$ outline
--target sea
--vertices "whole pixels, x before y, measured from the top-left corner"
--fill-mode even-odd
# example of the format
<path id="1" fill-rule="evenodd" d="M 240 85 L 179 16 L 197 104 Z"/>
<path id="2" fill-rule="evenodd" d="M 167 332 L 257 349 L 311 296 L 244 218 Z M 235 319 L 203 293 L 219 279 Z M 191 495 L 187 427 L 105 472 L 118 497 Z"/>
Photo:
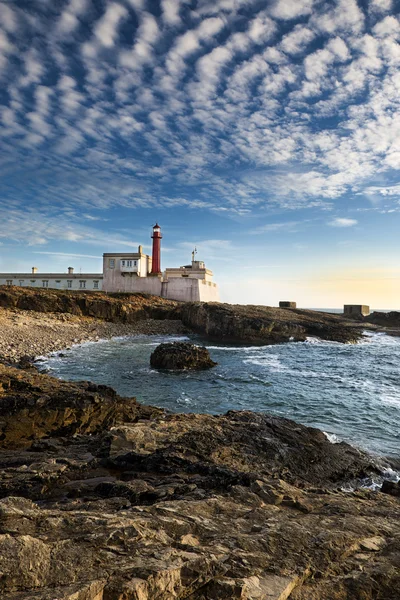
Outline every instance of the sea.
<path id="1" fill-rule="evenodd" d="M 162 407 L 172 412 L 220 414 L 232 409 L 266 412 L 292 419 L 300 423 L 322 429 L 332 442 L 346 441 L 375 455 L 400 458 L 400 338 L 378 333 L 365 332 L 363 339 L 358 344 L 341 344 L 310 337 L 304 342 L 293 342 L 269 346 L 232 346 L 210 343 L 195 335 L 183 336 L 131 336 L 85 343 L 41 359 L 41 367 L 52 375 L 67 380 L 87 380 L 111 386 L 122 396 L 134 396 L 141 402 Z M 184 340 L 205 345 L 218 365 L 211 370 L 196 372 L 163 372 L 150 368 L 150 356 L 155 347 L 162 342 Z"/>

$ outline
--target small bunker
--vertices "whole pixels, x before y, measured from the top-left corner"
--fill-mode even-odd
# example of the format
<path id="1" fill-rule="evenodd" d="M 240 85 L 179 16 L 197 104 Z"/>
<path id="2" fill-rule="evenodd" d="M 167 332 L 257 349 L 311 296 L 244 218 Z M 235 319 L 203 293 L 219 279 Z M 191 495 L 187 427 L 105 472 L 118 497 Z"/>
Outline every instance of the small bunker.
<path id="1" fill-rule="evenodd" d="M 347 316 L 368 316 L 370 313 L 370 307 L 366 305 L 344 305 L 344 315 Z"/>
<path id="2" fill-rule="evenodd" d="M 279 308 L 296 308 L 296 302 L 286 301 L 280 301 L 279 304 Z"/>

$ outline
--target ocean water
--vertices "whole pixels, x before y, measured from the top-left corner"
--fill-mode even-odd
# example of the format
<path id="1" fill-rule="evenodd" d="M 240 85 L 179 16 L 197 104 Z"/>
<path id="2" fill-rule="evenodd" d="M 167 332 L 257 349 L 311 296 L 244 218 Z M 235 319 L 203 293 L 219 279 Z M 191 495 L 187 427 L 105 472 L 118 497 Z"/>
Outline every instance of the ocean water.
<path id="1" fill-rule="evenodd" d="M 124 337 L 76 346 L 67 351 L 44 358 L 42 364 L 52 375 L 69 380 L 88 380 L 112 386 L 122 396 L 134 396 L 142 402 L 163 407 L 174 412 L 192 412 L 223 413 L 230 409 L 261 411 L 283 416 L 325 430 L 332 442 L 343 440 L 376 454 L 400 458 L 400 339 L 380 333 L 366 333 L 364 339 L 356 345 L 347 345 L 310 338 L 305 342 L 259 347 L 233 347 L 206 343 L 197 337 L 145 336 Z M 211 370 L 199 372 L 159 372 L 149 367 L 150 354 L 160 342 L 187 339 L 206 345 L 218 366 Z"/>

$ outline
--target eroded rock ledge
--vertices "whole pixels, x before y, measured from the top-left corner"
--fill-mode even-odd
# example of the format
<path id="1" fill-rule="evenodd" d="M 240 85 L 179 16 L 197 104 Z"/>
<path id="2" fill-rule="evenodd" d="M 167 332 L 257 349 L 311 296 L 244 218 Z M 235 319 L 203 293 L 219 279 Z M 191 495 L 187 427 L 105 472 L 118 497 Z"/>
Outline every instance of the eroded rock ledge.
<path id="1" fill-rule="evenodd" d="M 86 383 L 66 383 L 35 372 L 0 366 L 0 469 L 0 595 L 3 600 L 221 600 L 225 599 L 260 600 L 340 600 L 350 598 L 394 600 L 400 583 L 400 498 L 369 491 L 340 492 L 341 482 L 371 474 L 378 470 L 370 458 L 344 443 L 332 445 L 321 432 L 286 419 L 248 412 L 230 412 L 223 416 L 199 415 L 168 415 L 159 409 L 139 405 L 134 399 L 121 398 L 110 389 Z"/>
<path id="2" fill-rule="evenodd" d="M 24 288 L 0 286 L 0 307 L 46 313 L 70 314 L 80 317 L 90 317 L 128 326 L 148 319 L 170 321 L 181 320 L 185 326 L 209 339 L 226 343 L 261 345 L 305 340 L 309 336 L 316 336 L 323 339 L 346 343 L 356 342 L 362 335 L 364 329 L 377 329 L 377 325 L 363 321 L 346 320 L 343 316 L 299 309 L 283 309 L 264 306 L 236 305 L 217 303 L 181 303 L 143 294 L 107 294 L 99 292 L 72 292 L 56 290 L 36 290 Z"/>
<path id="3" fill-rule="evenodd" d="M 341 315 L 331 314 L 308 310 L 298 309 L 283 309 L 264 306 L 236 305 L 217 303 L 184 303 L 180 309 L 181 319 L 185 325 L 213 340 L 232 343 L 262 345 L 295 341 L 305 341 L 308 336 L 315 336 L 322 339 L 345 343 L 353 343 L 358 341 L 362 336 L 363 329 L 375 329 L 374 325 L 347 320 Z"/>

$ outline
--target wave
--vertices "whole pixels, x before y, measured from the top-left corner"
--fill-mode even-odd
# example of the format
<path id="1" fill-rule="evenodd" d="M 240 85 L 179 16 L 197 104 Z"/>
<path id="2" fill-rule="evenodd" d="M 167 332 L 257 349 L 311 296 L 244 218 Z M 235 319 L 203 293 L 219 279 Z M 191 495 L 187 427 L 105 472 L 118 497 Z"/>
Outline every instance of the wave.
<path id="1" fill-rule="evenodd" d="M 325 431 L 323 431 L 324 434 L 327 438 L 330 443 L 335 444 L 341 443 L 342 440 L 335 434 L 331 434 Z"/>

